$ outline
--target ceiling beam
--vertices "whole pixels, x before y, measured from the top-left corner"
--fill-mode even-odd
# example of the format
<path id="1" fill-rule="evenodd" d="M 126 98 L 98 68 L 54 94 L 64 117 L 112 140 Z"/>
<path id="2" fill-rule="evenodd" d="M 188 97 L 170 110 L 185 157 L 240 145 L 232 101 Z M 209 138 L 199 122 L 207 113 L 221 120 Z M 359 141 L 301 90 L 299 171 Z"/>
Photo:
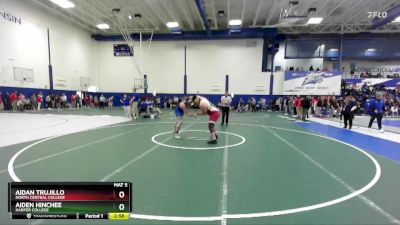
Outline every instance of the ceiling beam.
<path id="1" fill-rule="evenodd" d="M 274 14 L 277 5 L 279 5 L 279 3 L 275 0 L 271 3 L 273 4 L 266 17 L 265 24 L 265 26 L 268 26 L 269 25 L 272 18 L 275 13 Z"/>
<path id="2" fill-rule="evenodd" d="M 216 5 L 215 7 L 216 3 L 216 0 L 213 0 L 212 7 L 213 13 L 214 25 L 214 29 L 218 29 L 218 22 L 217 18 L 216 14 L 217 16 L 216 9 Z"/>
<path id="3" fill-rule="evenodd" d="M 144 4 L 153 15 L 153 16 L 159 20 L 160 24 L 162 24 L 163 27 L 168 29 L 168 27 L 166 25 L 167 20 L 166 22 L 163 18 L 161 18 L 160 14 L 154 11 L 152 6 L 148 4 L 150 3 L 149 2 L 148 0 L 144 0 L 143 2 Z M 161 29 L 160 26 L 159 29 Z"/>
<path id="4" fill-rule="evenodd" d="M 72 22 L 80 26 L 86 30 L 93 32 L 95 32 L 95 29 L 67 15 L 53 8 L 42 2 L 38 0 L 32 0 L 36 3 L 45 8 L 58 15 L 63 17 L 71 22 Z"/>
<path id="5" fill-rule="evenodd" d="M 321 14 L 323 9 L 327 6 L 329 2 L 332 2 L 328 0 L 325 0 L 323 4 L 321 6 L 317 6 L 316 16 L 317 15 L 321 17 L 325 17 L 325 19 L 329 17 L 325 16 L 326 14 L 327 16 L 327 12 L 325 11 L 324 10 L 323 14 Z"/>
<path id="6" fill-rule="evenodd" d="M 227 0 L 227 21 L 226 25 L 227 23 L 227 28 L 229 28 L 230 14 L 230 0 Z"/>
<path id="7" fill-rule="evenodd" d="M 243 0 L 242 2 L 242 6 L 241 17 L 242 25 L 244 22 L 244 17 L 246 8 L 247 0 Z"/>
<path id="8" fill-rule="evenodd" d="M 178 3 L 178 6 L 180 10 L 184 15 L 192 31 L 193 29 L 194 31 L 194 23 L 192 19 L 187 13 L 187 12 L 186 8 L 183 7 L 183 4 L 186 4 L 182 2 L 184 1 L 180 1 L 183 3 L 181 4 L 182 3 Z"/>
<path id="9" fill-rule="evenodd" d="M 161 6 L 166 9 L 166 10 L 170 17 L 173 21 L 177 21 L 180 25 L 182 29 L 183 26 L 183 22 L 180 17 L 176 16 L 176 14 L 171 10 L 170 5 L 169 6 L 170 1 L 159 1 Z M 167 21 L 166 21 L 164 22 L 169 22 Z"/>
<path id="10" fill-rule="evenodd" d="M 374 0 L 372 1 L 371 1 L 366 4 L 361 1 L 359 2 L 354 6 L 351 7 L 353 8 L 357 8 L 362 7 L 362 10 L 356 11 L 355 13 L 349 14 L 352 16 L 348 17 L 344 17 L 341 21 L 343 23 L 351 23 L 357 18 L 363 15 L 367 16 L 367 11 L 371 6 L 377 2 L 380 3 L 379 1 Z M 360 5 L 361 2 L 361 7 Z"/>
<path id="11" fill-rule="evenodd" d="M 256 25 L 258 18 L 258 17 L 260 13 L 263 1 L 264 0 L 259 0 L 258 5 L 257 3 L 257 8 L 255 16 L 253 20 L 252 26 L 256 26 Z"/>
<path id="12" fill-rule="evenodd" d="M 154 23 L 155 22 L 151 20 L 147 15 L 143 14 L 141 14 L 143 19 L 147 21 L 148 23 L 152 25 L 155 30 L 159 30 L 159 26 L 158 25 Z"/>
<path id="13" fill-rule="evenodd" d="M 332 14 L 334 12 L 339 8 L 344 5 L 344 4 L 348 2 L 347 0 L 338 0 L 338 1 L 332 9 L 325 14 L 323 18 L 325 19 L 329 18 Z"/>
<path id="14" fill-rule="evenodd" d="M 196 5 L 201 18 L 205 28 L 209 36 L 210 34 L 211 36 L 211 31 L 209 25 L 206 12 L 205 9 L 204 0 L 195 0 Z"/>

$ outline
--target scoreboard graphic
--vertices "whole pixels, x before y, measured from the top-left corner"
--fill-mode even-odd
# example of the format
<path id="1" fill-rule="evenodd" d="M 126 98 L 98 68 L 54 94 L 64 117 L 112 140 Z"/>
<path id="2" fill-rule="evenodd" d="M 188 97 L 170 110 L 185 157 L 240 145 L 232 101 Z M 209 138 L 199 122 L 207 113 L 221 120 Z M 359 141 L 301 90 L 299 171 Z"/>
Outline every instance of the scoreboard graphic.
<path id="1" fill-rule="evenodd" d="M 132 212 L 132 183 L 128 182 L 71 182 L 67 183 L 55 182 L 11 182 L 8 186 L 9 203 L 8 208 L 12 219 L 105 219 L 118 220 L 129 219 L 130 212 Z"/>

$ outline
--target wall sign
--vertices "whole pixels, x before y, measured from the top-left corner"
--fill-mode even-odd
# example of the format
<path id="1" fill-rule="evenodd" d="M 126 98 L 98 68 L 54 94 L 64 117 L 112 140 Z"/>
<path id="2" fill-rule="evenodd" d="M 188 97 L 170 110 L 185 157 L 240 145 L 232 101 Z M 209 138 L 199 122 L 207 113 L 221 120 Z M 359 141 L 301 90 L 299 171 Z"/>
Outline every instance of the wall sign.
<path id="1" fill-rule="evenodd" d="M 4 11 L 0 10 L 0 18 L 1 18 L 10 22 L 14 23 L 19 24 L 21 25 L 22 23 L 22 19 L 11 14 Z"/>

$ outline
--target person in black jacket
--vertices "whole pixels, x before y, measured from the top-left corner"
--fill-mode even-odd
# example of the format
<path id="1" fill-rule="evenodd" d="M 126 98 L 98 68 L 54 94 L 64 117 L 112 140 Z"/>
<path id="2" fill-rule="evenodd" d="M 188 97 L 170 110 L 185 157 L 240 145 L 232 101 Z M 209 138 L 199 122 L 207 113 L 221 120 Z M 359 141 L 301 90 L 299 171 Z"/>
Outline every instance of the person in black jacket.
<path id="1" fill-rule="evenodd" d="M 303 121 L 305 121 L 307 116 L 308 119 L 308 112 L 311 105 L 311 101 L 309 96 L 306 97 L 304 97 L 302 101 L 302 106 L 303 110 L 302 113 L 302 117 L 301 117 Z"/>
<path id="2" fill-rule="evenodd" d="M 355 111 L 357 107 L 355 101 L 354 97 L 350 96 L 347 96 L 345 99 L 344 104 L 343 102 L 342 114 L 344 118 L 344 127 L 342 128 L 346 129 L 347 127 L 348 124 L 350 130 L 352 127 L 354 115 L 354 111 Z"/>
<path id="3" fill-rule="evenodd" d="M 7 92 L 3 99 L 4 109 L 5 110 L 10 110 L 12 109 L 12 105 L 11 101 L 10 94 Z"/>

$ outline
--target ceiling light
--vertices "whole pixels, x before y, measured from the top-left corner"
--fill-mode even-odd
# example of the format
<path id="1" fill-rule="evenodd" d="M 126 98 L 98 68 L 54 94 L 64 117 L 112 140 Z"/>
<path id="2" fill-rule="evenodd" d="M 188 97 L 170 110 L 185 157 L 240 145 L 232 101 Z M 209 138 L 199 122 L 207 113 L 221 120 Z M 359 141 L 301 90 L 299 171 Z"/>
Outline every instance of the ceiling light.
<path id="1" fill-rule="evenodd" d="M 398 17 L 394 20 L 391 22 L 395 22 L 400 23 L 400 16 Z"/>
<path id="2" fill-rule="evenodd" d="M 98 28 L 102 30 L 105 30 L 110 28 L 111 27 L 107 24 L 103 23 L 102 24 L 98 24 L 97 27 Z"/>
<path id="3" fill-rule="evenodd" d="M 53 3 L 63 8 L 71 8 L 75 7 L 75 4 L 72 2 L 68 0 L 49 0 Z"/>
<path id="4" fill-rule="evenodd" d="M 235 20 L 230 20 L 229 23 L 230 26 L 240 26 L 242 23 L 243 22 L 239 19 L 233 19 Z"/>
<path id="5" fill-rule="evenodd" d="M 179 23 L 177 22 L 167 22 L 167 24 L 166 24 L 168 28 L 175 28 L 179 27 Z"/>
<path id="6" fill-rule="evenodd" d="M 307 22 L 307 24 L 320 24 L 322 22 L 323 18 L 319 17 L 311 17 Z"/>
<path id="7" fill-rule="evenodd" d="M 368 49 L 364 51 L 376 51 L 376 49 L 372 48 L 370 48 Z"/>

